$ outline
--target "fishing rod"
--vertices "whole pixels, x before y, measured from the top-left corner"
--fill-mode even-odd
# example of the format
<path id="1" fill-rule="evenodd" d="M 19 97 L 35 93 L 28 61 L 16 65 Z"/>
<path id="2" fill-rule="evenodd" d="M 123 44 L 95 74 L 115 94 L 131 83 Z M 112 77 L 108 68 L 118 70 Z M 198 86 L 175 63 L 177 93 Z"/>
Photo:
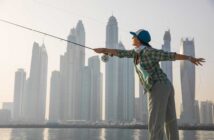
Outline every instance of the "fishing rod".
<path id="1" fill-rule="evenodd" d="M 80 47 L 86 48 L 91 50 L 95 50 L 94 49 L 88 46 L 83 45 L 72 41 L 67 40 L 63 38 L 53 35 L 37 30 L 24 26 L 11 22 L 6 20 L 0 19 L 1 22 L 9 24 L 23 29 L 29 30 L 33 32 L 37 32 L 37 33 L 41 34 L 57 39 L 70 43 L 76 45 Z M 107 62 L 109 59 L 109 55 L 110 54 L 104 53 L 105 54 L 101 56 L 101 60 L 104 62 Z M 114 56 L 112 55 L 110 55 L 110 56 Z"/>

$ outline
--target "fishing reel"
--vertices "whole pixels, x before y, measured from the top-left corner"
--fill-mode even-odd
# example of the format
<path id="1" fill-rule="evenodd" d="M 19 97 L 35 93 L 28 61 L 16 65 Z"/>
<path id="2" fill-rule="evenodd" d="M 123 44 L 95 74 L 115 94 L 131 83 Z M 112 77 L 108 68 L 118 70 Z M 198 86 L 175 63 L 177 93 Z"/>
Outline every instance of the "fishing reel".
<path id="1" fill-rule="evenodd" d="M 101 57 L 101 60 L 106 63 L 107 62 L 109 61 L 109 56 L 113 57 L 113 54 L 104 53 Z"/>

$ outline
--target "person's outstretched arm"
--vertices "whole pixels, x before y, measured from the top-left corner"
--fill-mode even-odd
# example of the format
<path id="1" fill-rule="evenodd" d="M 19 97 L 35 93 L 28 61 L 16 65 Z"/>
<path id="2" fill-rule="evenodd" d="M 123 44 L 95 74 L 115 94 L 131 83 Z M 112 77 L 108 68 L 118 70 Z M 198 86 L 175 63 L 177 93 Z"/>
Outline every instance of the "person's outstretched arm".
<path id="1" fill-rule="evenodd" d="M 201 64 L 206 61 L 205 60 L 204 58 L 197 58 L 190 56 L 180 54 L 176 54 L 175 56 L 175 60 L 188 60 L 194 64 L 197 65 L 203 65 Z"/>
<path id="2" fill-rule="evenodd" d="M 116 50 L 116 49 L 100 48 L 94 48 L 96 49 L 92 49 L 97 53 L 110 54 L 108 55 L 112 54 L 114 56 L 118 56 L 118 54 Z"/>
<path id="3" fill-rule="evenodd" d="M 110 55 L 117 56 L 121 58 L 123 57 L 132 58 L 134 57 L 134 53 L 133 50 L 122 50 L 116 49 L 102 48 L 94 48 L 96 49 L 92 49 L 97 53 L 101 53 Z"/>
<path id="4" fill-rule="evenodd" d="M 197 58 L 190 56 L 179 54 L 178 54 L 174 52 L 169 52 L 165 51 L 152 48 L 153 49 L 150 49 L 146 51 L 146 55 L 150 56 L 153 60 L 158 61 L 168 61 L 183 60 L 188 60 L 194 64 L 197 65 L 202 65 L 202 63 L 206 61 L 205 60 L 204 58 Z"/>

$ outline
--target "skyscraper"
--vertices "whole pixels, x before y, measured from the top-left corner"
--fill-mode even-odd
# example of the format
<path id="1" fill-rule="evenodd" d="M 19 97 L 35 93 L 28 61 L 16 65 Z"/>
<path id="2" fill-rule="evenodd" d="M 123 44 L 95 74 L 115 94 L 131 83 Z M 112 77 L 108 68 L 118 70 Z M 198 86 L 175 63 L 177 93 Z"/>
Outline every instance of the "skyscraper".
<path id="1" fill-rule="evenodd" d="M 90 104 L 90 120 L 93 121 L 97 121 L 102 120 L 102 103 L 103 87 L 102 83 L 103 85 L 102 79 L 103 81 L 103 75 L 100 71 L 100 61 L 98 56 L 93 56 L 88 59 L 88 66 L 90 67 L 91 71 L 91 81 L 87 81 L 91 84 L 90 88 L 91 86 Z"/>
<path id="2" fill-rule="evenodd" d="M 59 107 L 60 99 L 60 72 L 58 71 L 53 71 L 51 77 L 50 93 L 50 97 L 49 112 L 49 121 L 52 122 L 56 122 L 60 120 L 59 113 L 60 115 L 60 105 Z"/>
<path id="3" fill-rule="evenodd" d="M 106 65 L 106 69 L 105 74 L 106 72 L 105 93 L 105 100 L 106 106 L 105 104 L 106 110 L 105 108 L 106 114 L 106 120 L 111 121 L 128 121 L 133 120 L 134 114 L 134 70 L 133 61 L 132 59 L 124 58 L 120 59 L 116 57 L 111 57 L 107 64 Z M 116 49 L 120 49 L 124 50 L 125 48 L 122 42 L 118 43 L 118 26 L 116 18 L 113 16 L 111 16 L 108 21 L 106 29 L 106 48 Z"/>
<path id="4" fill-rule="evenodd" d="M 191 62 L 187 61 L 181 61 L 180 64 L 181 77 L 181 81 L 182 99 L 183 111 L 181 115 L 181 122 L 186 123 L 195 123 L 194 120 L 195 116 L 194 118 L 195 111 L 194 113 L 195 93 L 195 67 Z M 194 41 L 195 40 L 191 40 L 185 39 L 187 40 L 181 40 L 181 54 L 192 56 L 194 57 L 195 56 Z"/>
<path id="5" fill-rule="evenodd" d="M 200 123 L 205 124 L 212 124 L 213 122 L 213 112 L 212 114 L 213 108 L 212 110 L 213 105 L 212 102 L 208 101 L 202 101 L 200 104 Z"/>
<path id="6" fill-rule="evenodd" d="M 41 47 L 40 47 L 38 43 L 34 42 L 33 46 L 32 55 L 30 72 L 30 76 L 28 80 L 27 81 L 27 88 L 23 98 L 23 116 L 26 121 L 36 123 L 43 123 L 45 120 L 46 100 L 47 77 L 47 75 L 48 57 L 47 54 L 46 49 L 43 43 Z"/>
<path id="7" fill-rule="evenodd" d="M 118 44 L 118 26 L 117 19 L 113 16 L 111 16 L 108 21 L 106 28 L 106 47 L 109 48 L 116 49 Z"/>
<path id="8" fill-rule="evenodd" d="M 200 112 L 199 105 L 199 101 L 195 100 L 194 107 L 195 108 L 194 111 L 194 123 L 199 124 L 200 122 Z"/>
<path id="9" fill-rule="evenodd" d="M 161 67 L 165 74 L 166 72 L 168 79 L 172 82 L 173 82 L 172 75 L 172 61 L 162 61 L 161 63 Z M 165 52 L 166 51 L 170 52 L 171 50 L 171 38 L 170 31 L 166 31 L 163 38 L 164 42 L 163 46 L 162 44 L 162 48 Z"/>
<path id="10" fill-rule="evenodd" d="M 83 70 L 82 77 L 83 84 L 82 85 L 82 93 L 80 98 L 81 100 L 81 120 L 91 121 L 95 122 L 96 121 L 100 121 L 102 118 L 102 105 L 103 87 L 103 82 L 102 84 L 103 79 L 103 75 L 100 71 L 100 61 L 98 56 L 93 56 L 88 59 L 88 66 L 85 66 Z"/>
<path id="11" fill-rule="evenodd" d="M 118 100 L 117 111 L 118 109 L 117 116 L 117 120 L 120 121 L 132 121 L 134 116 L 134 94 L 135 96 L 134 89 L 134 82 L 135 84 L 134 77 L 134 67 L 133 60 L 128 58 L 123 58 L 118 60 Z M 125 48 L 121 41 L 118 45 L 118 49 L 125 50 Z"/>
<path id="12" fill-rule="evenodd" d="M 15 76 L 14 91 L 13 106 L 13 110 L 12 119 L 15 121 L 17 121 L 21 119 L 22 107 L 22 103 L 23 99 L 22 98 L 25 90 L 26 76 L 26 71 L 25 73 L 24 69 L 19 69 L 15 72 Z"/>
<path id="13" fill-rule="evenodd" d="M 106 110 L 105 108 L 106 114 L 106 120 L 111 121 L 117 121 L 117 115 L 118 109 L 117 111 L 118 101 L 118 58 L 114 57 L 112 57 L 106 64 L 105 71 L 106 75 L 105 76 L 106 81 L 105 82 L 105 100 L 106 106 L 105 104 Z M 116 18 L 113 16 L 111 16 L 108 21 L 106 29 L 106 48 L 116 49 L 118 45 L 118 26 Z"/>
<path id="14" fill-rule="evenodd" d="M 83 80 L 82 87 L 82 93 L 80 99 L 81 99 L 80 101 L 82 104 L 80 110 L 81 113 L 80 120 L 84 120 L 89 121 L 91 116 L 92 109 L 91 105 L 93 101 L 92 99 L 91 101 L 92 93 L 92 87 L 91 87 L 93 83 L 92 82 L 92 71 L 91 67 L 87 66 L 85 66 L 83 70 L 82 77 L 82 82 Z"/>
<path id="15" fill-rule="evenodd" d="M 126 74 L 123 76 L 127 76 L 127 80 L 126 78 L 127 81 L 125 85 L 125 89 L 127 90 L 126 95 L 128 97 L 125 97 L 124 102 L 126 110 L 127 110 L 125 116 L 125 120 L 129 121 L 133 120 L 134 116 L 135 95 L 135 73 L 133 59 L 127 58 L 125 58 L 125 60 L 127 63 L 125 66 L 125 70 L 127 67 L 127 75 Z"/>
<path id="16" fill-rule="evenodd" d="M 60 57 L 60 65 L 61 85 L 61 93 L 62 95 L 60 101 L 60 116 L 61 120 L 65 121 L 68 120 L 77 120 L 80 118 L 81 114 L 79 109 L 77 108 L 81 108 L 81 99 L 80 99 L 82 92 L 82 76 L 83 70 L 85 66 L 85 48 L 80 47 L 76 45 L 69 43 L 67 45 L 67 50 L 65 54 Z M 71 29 L 70 33 L 68 36 L 68 40 L 71 41 L 84 45 L 85 45 L 85 32 L 84 27 L 82 21 L 78 21 L 76 28 Z"/>

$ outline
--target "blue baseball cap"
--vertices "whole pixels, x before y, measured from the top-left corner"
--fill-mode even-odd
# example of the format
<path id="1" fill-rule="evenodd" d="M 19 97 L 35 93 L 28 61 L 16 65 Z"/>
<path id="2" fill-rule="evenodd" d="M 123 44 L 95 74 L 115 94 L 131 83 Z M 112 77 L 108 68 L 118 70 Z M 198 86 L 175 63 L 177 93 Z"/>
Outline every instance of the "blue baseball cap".
<path id="1" fill-rule="evenodd" d="M 143 29 L 139 29 L 138 31 L 134 32 L 130 32 L 130 34 L 131 34 L 139 39 L 141 42 L 148 43 L 151 41 L 151 37 L 148 31 Z"/>

